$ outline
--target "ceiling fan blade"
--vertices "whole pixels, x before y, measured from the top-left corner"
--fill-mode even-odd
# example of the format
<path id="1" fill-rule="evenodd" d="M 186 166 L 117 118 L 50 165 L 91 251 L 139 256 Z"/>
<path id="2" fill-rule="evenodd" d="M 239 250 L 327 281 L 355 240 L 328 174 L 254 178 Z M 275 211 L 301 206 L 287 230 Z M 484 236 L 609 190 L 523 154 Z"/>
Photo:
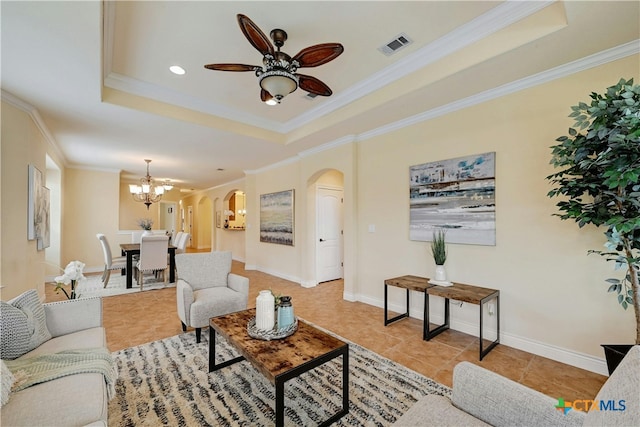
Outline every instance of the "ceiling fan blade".
<path id="1" fill-rule="evenodd" d="M 332 90 L 324 83 L 318 79 L 314 77 L 306 75 L 298 74 L 297 75 L 299 78 L 299 87 L 304 90 L 308 92 L 323 96 L 328 96 L 332 95 Z"/>
<path id="2" fill-rule="evenodd" d="M 253 65 L 240 64 L 226 63 L 221 63 L 219 64 L 210 64 L 203 66 L 206 68 L 211 70 L 228 71 L 240 72 L 249 71 L 253 71 L 257 69 L 261 69 L 261 67 Z"/>
<path id="3" fill-rule="evenodd" d="M 342 45 L 338 43 L 325 43 L 307 47 L 294 56 L 291 60 L 295 60 L 300 64 L 298 68 L 309 67 L 316 67 L 331 61 L 343 53 L 344 49 Z"/>
<path id="4" fill-rule="evenodd" d="M 254 48 L 255 48 L 264 55 L 268 54 L 274 55 L 275 51 L 273 45 L 267 37 L 253 21 L 243 14 L 238 14 L 237 16 L 238 22 L 242 32 Z"/>
<path id="5" fill-rule="evenodd" d="M 272 95 L 267 91 L 265 89 L 261 89 L 260 97 L 262 102 L 266 102 L 267 100 L 272 99 Z"/>

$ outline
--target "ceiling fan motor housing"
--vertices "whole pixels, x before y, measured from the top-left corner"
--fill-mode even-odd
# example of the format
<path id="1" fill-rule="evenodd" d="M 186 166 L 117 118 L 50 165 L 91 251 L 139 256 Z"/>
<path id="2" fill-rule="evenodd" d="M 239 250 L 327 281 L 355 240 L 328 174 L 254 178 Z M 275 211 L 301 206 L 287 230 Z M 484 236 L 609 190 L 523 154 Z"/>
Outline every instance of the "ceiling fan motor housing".
<path id="1" fill-rule="evenodd" d="M 270 32 L 270 36 L 274 43 L 274 44 L 278 49 L 283 46 L 288 37 L 286 31 L 285 31 L 281 29 L 274 29 Z"/>

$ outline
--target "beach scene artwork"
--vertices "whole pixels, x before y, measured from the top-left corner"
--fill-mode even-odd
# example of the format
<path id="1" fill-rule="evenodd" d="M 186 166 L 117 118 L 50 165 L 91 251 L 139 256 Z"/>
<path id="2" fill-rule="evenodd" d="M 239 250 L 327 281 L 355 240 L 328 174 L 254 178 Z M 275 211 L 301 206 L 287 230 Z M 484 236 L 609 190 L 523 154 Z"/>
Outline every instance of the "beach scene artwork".
<path id="1" fill-rule="evenodd" d="M 495 220 L 495 152 L 486 153 L 410 166 L 410 240 L 421 241 L 432 241 L 434 230 L 446 230 L 446 243 L 489 245 L 496 245 Z"/>
<path id="2" fill-rule="evenodd" d="M 260 195 L 260 241 L 263 242 L 294 246 L 294 189 L 290 190 Z"/>

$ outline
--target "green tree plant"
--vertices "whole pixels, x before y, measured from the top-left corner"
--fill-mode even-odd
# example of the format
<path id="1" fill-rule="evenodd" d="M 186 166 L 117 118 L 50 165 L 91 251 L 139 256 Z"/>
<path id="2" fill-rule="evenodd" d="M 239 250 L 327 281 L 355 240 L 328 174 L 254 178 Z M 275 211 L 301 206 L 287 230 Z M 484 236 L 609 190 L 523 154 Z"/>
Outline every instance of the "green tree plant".
<path id="1" fill-rule="evenodd" d="M 561 213 L 555 214 L 563 220 L 573 219 L 581 228 L 589 224 L 605 227 L 606 242 L 604 251 L 590 250 L 589 253 L 596 253 L 615 263 L 616 269 L 624 268 L 625 272 L 622 279 L 614 278 L 607 279 L 609 291 L 617 294 L 618 303 L 625 309 L 633 305 L 636 322 L 636 344 L 640 344 L 640 180 L 640 85 L 634 85 L 633 79 L 627 80 L 621 79 L 617 84 L 608 88 L 604 94 L 592 93 L 590 105 L 582 102 L 572 108 L 571 116 L 575 121 L 574 126 L 568 129 L 568 135 L 557 137 L 558 144 L 553 146 L 551 165 L 562 170 L 547 177 L 554 187 L 548 194 L 549 198 L 559 196 L 564 199 L 556 204 Z"/>

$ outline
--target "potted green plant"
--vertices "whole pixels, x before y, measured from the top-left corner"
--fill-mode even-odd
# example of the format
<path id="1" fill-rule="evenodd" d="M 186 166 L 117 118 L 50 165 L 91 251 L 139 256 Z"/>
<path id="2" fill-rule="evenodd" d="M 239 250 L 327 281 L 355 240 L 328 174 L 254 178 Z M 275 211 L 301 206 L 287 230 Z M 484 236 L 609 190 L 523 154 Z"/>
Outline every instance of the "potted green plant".
<path id="1" fill-rule="evenodd" d="M 568 129 L 568 134 L 555 139 L 559 143 L 552 147 L 552 165 L 563 170 L 546 177 L 555 187 L 548 193 L 549 197 L 560 196 L 564 199 L 556 204 L 561 213 L 557 214 L 562 220 L 573 219 L 581 227 L 590 224 L 603 227 L 606 239 L 605 250 L 589 250 L 615 263 L 616 269 L 625 268 L 621 278 L 610 278 L 608 291 L 617 294 L 618 303 L 625 309 L 632 305 L 635 311 L 636 327 L 635 344 L 640 344 L 640 286 L 639 282 L 640 264 L 640 85 L 634 85 L 633 80 L 621 79 L 617 84 L 608 88 L 604 94 L 592 93 L 590 105 L 582 102 L 572 108 L 571 116 L 575 121 L 574 126 Z M 619 346 L 612 346 L 616 350 L 625 349 Z"/>
<path id="2" fill-rule="evenodd" d="M 446 280 L 446 271 L 444 267 L 447 258 L 446 237 L 446 232 L 440 229 L 433 232 L 431 247 L 431 252 L 436 265 L 435 276 L 433 282 L 441 286 L 446 286 L 452 284 Z"/>

